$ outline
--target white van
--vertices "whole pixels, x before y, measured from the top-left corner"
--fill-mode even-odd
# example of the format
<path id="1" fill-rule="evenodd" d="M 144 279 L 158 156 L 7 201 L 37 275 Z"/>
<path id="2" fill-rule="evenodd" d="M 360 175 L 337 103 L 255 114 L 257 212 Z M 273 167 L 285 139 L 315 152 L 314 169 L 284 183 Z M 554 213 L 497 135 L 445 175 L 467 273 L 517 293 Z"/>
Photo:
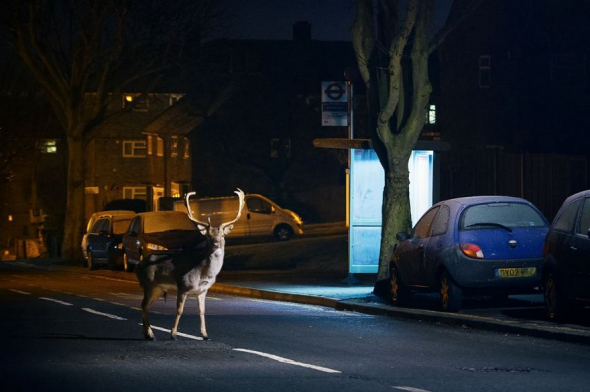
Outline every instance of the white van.
<path id="1" fill-rule="evenodd" d="M 303 235 L 302 227 L 303 223 L 301 217 L 292 211 L 282 208 L 266 197 L 256 194 L 250 194 L 245 197 L 246 205 L 228 238 L 236 238 L 266 236 L 273 236 L 280 241 L 287 241 L 294 235 Z M 213 198 L 191 199 L 190 204 L 193 214 L 199 221 L 206 222 L 210 219 L 213 226 L 218 226 L 222 223 L 231 221 L 235 218 L 238 208 L 238 196 Z M 173 210 L 187 212 L 183 201 L 175 201 Z"/>

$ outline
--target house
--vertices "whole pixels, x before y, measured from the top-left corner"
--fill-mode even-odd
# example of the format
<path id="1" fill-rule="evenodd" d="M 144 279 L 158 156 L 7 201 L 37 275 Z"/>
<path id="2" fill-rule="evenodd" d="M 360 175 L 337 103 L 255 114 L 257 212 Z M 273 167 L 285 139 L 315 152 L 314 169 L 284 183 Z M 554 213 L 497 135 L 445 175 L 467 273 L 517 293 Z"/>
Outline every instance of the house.
<path id="1" fill-rule="evenodd" d="M 590 3 L 582 0 L 552 1 L 499 0 L 486 2 L 449 34 L 438 52 L 440 67 L 440 94 L 438 98 L 438 121 L 441 139 L 452 144 L 452 150 L 442 155 L 442 198 L 487 194 L 500 194 L 523 197 L 534 202 L 550 220 L 566 197 L 590 186 L 588 161 L 590 118 L 586 115 L 590 101 L 590 63 L 587 43 L 590 39 Z"/>

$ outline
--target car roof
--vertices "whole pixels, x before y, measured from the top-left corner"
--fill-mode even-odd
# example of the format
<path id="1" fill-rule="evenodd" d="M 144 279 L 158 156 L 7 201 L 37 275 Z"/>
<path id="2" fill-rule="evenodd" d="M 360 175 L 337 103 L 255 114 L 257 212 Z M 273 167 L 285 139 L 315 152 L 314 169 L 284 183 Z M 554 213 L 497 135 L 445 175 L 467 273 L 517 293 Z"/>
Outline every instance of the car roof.
<path id="1" fill-rule="evenodd" d="M 580 197 L 583 197 L 590 196 L 590 190 L 585 190 L 572 195 L 567 198 L 564 202 L 564 204 L 569 202 Z"/>
<path id="2" fill-rule="evenodd" d="M 143 212 L 136 215 L 144 217 L 149 216 L 153 216 L 172 215 L 181 215 L 188 216 L 186 212 L 180 211 L 152 211 L 148 212 Z"/>
<path id="3" fill-rule="evenodd" d="M 530 202 L 524 199 L 516 197 L 506 196 L 473 196 L 469 197 L 464 197 L 445 200 L 436 204 L 452 204 L 452 203 L 465 206 L 469 205 L 490 203 L 499 202 L 518 202 L 522 203 L 531 204 Z"/>

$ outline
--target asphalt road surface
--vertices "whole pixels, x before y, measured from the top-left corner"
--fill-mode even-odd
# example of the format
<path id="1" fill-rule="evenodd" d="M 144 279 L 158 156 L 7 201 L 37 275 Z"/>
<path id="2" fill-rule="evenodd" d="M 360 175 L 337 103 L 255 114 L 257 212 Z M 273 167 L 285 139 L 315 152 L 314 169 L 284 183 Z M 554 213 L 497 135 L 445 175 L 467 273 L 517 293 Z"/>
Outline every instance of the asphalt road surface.
<path id="1" fill-rule="evenodd" d="M 188 302 L 178 330 L 185 335 L 173 342 L 166 331 L 172 326 L 175 309 L 174 292 L 154 304 L 152 318 L 157 342 L 144 341 L 141 329 L 141 291 L 137 283 L 87 275 L 17 262 L 0 264 L 0 387 L 2 391 L 189 391 L 441 391 L 590 391 L 590 352 L 588 346 L 432 324 L 338 311 L 321 307 L 212 294 L 207 300 L 207 328 L 212 341 L 198 340 L 198 318 L 195 299 Z"/>

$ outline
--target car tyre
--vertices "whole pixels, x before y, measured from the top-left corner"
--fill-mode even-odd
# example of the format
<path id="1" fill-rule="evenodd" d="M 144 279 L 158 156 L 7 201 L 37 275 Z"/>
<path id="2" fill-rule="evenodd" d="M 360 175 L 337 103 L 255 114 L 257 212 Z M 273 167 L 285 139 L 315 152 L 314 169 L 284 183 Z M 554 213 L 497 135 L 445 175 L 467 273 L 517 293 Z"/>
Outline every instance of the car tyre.
<path id="1" fill-rule="evenodd" d="M 88 254 L 87 261 L 87 265 L 89 270 L 93 270 L 97 269 L 97 266 L 95 262 L 91 252 L 89 251 L 86 253 Z"/>
<path id="2" fill-rule="evenodd" d="M 547 273 L 544 277 L 543 286 L 546 315 L 549 320 L 563 320 L 569 312 L 571 305 L 563 291 L 564 289 L 558 282 L 554 273 Z"/>
<path id="3" fill-rule="evenodd" d="M 391 302 L 396 306 L 402 306 L 407 301 L 409 293 L 408 289 L 402 284 L 400 280 L 398 271 L 395 265 L 391 265 L 390 270 L 390 287 L 391 285 L 390 296 Z"/>
<path id="4" fill-rule="evenodd" d="M 280 225 L 275 229 L 274 234 L 275 238 L 279 241 L 287 241 L 291 239 L 294 233 L 292 228 L 290 226 L 286 225 Z"/>
<path id="5" fill-rule="evenodd" d="M 460 310 L 462 305 L 463 294 L 462 289 L 455 284 L 449 275 L 447 271 L 443 271 L 440 275 L 439 283 L 439 287 L 441 306 L 441 310 L 448 312 L 456 312 Z"/>

